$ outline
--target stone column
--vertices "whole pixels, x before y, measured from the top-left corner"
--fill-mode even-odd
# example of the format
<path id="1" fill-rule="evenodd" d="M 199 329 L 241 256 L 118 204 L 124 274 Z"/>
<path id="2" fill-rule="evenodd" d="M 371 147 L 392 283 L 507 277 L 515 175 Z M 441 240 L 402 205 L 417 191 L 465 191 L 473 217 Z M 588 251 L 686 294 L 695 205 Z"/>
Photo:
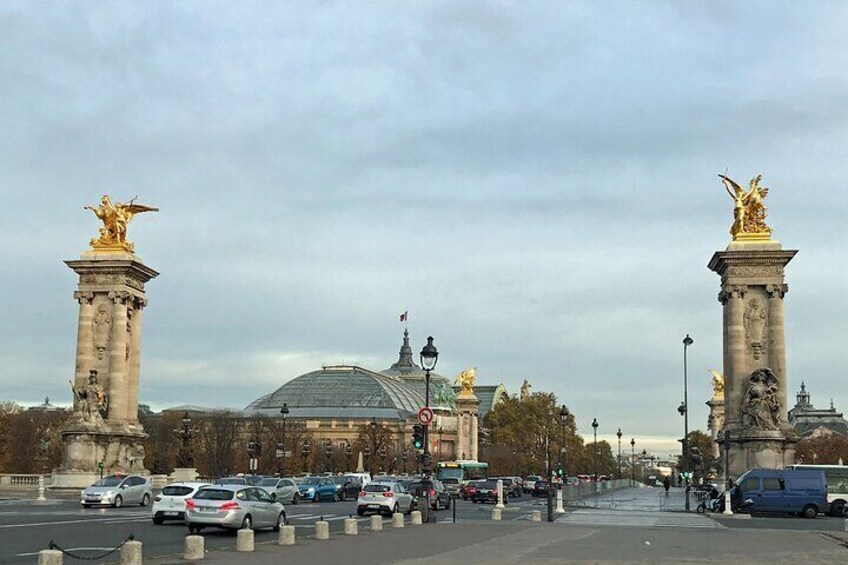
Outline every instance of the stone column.
<path id="1" fill-rule="evenodd" d="M 470 445 L 470 459 L 477 461 L 478 459 L 478 418 L 476 414 L 472 414 L 470 417 L 471 430 Z"/>
<path id="2" fill-rule="evenodd" d="M 781 391 L 788 391 L 785 361 L 784 313 L 783 304 L 783 299 L 788 289 L 788 285 L 782 284 L 767 285 L 766 290 L 769 294 L 768 330 L 769 334 L 769 355 L 771 368 L 779 379 L 779 387 Z M 782 427 L 788 426 L 788 417 L 787 394 L 779 394 L 781 423 Z"/>
<path id="3" fill-rule="evenodd" d="M 147 302 L 145 299 L 137 299 L 132 302 L 135 308 L 131 310 L 132 314 L 130 323 L 129 364 L 129 371 L 127 387 L 127 416 L 128 422 L 132 425 L 138 423 L 138 403 L 141 348 L 142 311 Z"/>
<path id="4" fill-rule="evenodd" d="M 121 292 L 110 292 L 109 297 L 113 300 L 112 323 L 112 332 L 109 377 L 107 390 L 109 403 L 107 420 L 114 423 L 126 423 L 127 417 L 128 361 L 127 357 L 128 347 L 128 333 L 127 329 L 128 313 L 128 294 Z"/>
<path id="5" fill-rule="evenodd" d="M 747 287 L 743 285 L 728 285 L 720 294 L 719 299 L 724 305 L 725 334 L 724 363 L 725 387 L 725 425 L 728 429 L 735 430 L 739 424 L 740 415 L 738 410 L 728 410 L 727 406 L 736 407 L 741 406 L 744 395 L 745 380 L 739 377 L 746 373 L 746 354 L 744 320 L 744 297 L 747 292 Z"/>
<path id="6" fill-rule="evenodd" d="M 79 303 L 78 336 L 77 341 L 74 386 L 80 390 L 87 382 L 89 370 L 94 367 L 95 359 L 93 336 L 94 309 L 93 304 L 94 292 L 75 291 L 73 296 Z M 75 410 L 79 401 L 75 397 L 73 403 Z"/>

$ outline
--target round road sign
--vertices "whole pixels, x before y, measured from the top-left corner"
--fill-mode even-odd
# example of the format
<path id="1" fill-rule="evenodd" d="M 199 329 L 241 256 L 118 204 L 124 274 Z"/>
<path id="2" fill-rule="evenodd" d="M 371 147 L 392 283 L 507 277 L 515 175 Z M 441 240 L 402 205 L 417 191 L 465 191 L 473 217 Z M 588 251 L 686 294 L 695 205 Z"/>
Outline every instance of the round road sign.
<path id="1" fill-rule="evenodd" d="M 418 420 L 421 424 L 425 425 L 429 425 L 432 421 L 434 415 L 432 410 L 428 407 L 424 407 L 419 410 L 418 416 Z"/>

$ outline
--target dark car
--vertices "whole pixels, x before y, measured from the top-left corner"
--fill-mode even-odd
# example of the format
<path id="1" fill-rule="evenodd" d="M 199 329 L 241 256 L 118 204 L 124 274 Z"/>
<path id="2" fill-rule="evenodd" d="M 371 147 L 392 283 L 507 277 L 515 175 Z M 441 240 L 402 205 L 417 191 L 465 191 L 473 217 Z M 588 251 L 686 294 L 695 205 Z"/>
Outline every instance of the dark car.
<path id="1" fill-rule="evenodd" d="M 338 500 L 356 499 L 362 488 L 361 484 L 356 478 L 341 476 L 330 477 L 337 487 L 337 496 Z"/>
<path id="2" fill-rule="evenodd" d="M 528 493 L 532 493 L 536 481 L 542 480 L 542 477 L 534 475 L 531 475 L 526 477 L 523 484 L 523 488 L 524 492 Z"/>
<path id="3" fill-rule="evenodd" d="M 442 482 L 436 479 L 432 479 L 432 487 L 430 491 L 430 506 L 433 510 L 446 509 L 450 509 L 451 503 L 449 492 L 446 490 Z M 424 502 L 425 494 L 423 491 L 421 480 L 414 480 L 409 487 L 409 491 L 416 499 L 416 507 L 420 508 Z"/>
<path id="4" fill-rule="evenodd" d="M 496 480 L 489 479 L 481 482 L 476 486 L 476 491 L 471 498 L 472 502 L 477 503 L 485 503 L 487 502 L 498 503 L 498 484 Z M 505 496 L 502 503 L 507 504 L 508 500 Z"/>
<path id="5" fill-rule="evenodd" d="M 502 482 L 505 496 L 515 498 L 521 497 L 522 493 L 522 487 L 511 477 L 504 477 L 493 479 L 494 481 L 501 480 Z"/>
<path id="6" fill-rule="evenodd" d="M 549 491 L 550 485 L 549 481 L 542 479 L 535 482 L 532 492 L 532 497 L 546 497 Z"/>
<path id="7" fill-rule="evenodd" d="M 460 487 L 459 492 L 460 496 L 465 500 L 470 500 L 476 491 L 478 484 L 485 482 L 483 481 L 470 481 L 464 485 Z"/>

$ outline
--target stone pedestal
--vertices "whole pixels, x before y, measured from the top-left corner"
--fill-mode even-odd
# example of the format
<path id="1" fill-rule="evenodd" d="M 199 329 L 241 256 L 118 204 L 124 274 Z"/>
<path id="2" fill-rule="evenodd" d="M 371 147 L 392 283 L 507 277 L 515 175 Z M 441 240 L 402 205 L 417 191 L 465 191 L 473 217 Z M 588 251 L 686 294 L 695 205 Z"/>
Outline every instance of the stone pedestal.
<path id="1" fill-rule="evenodd" d="M 722 393 L 722 396 L 714 395 L 706 404 L 710 409 L 708 420 L 708 427 L 713 441 L 711 454 L 713 458 L 720 458 L 719 439 L 719 435 L 724 426 L 725 414 L 724 397 Z"/>
<path id="2" fill-rule="evenodd" d="M 457 447 L 457 459 L 462 459 L 474 461 L 478 461 L 478 417 L 479 399 L 473 394 L 461 394 L 457 396 L 456 401 L 458 420 L 457 438 L 458 442 Z"/>
<path id="3" fill-rule="evenodd" d="M 783 250 L 778 242 L 769 240 L 758 242 L 734 241 L 725 252 L 715 252 L 708 266 L 722 278 L 719 299 L 723 306 L 723 338 L 725 422 L 718 438 L 722 442 L 725 432 L 730 434 L 731 446 L 727 454 L 731 476 L 736 477 L 750 468 L 782 468 L 794 462 L 795 443 L 799 440 L 787 418 L 787 381 L 785 355 L 783 300 L 788 288 L 784 281 L 784 269 L 798 251 Z"/>
<path id="4" fill-rule="evenodd" d="M 54 471 L 54 488 L 84 488 L 102 473 L 99 464 L 103 464 L 103 474 L 122 473 L 146 474 L 143 463 L 145 434 L 137 416 L 139 384 L 142 310 L 146 305 L 144 284 L 159 274 L 130 252 L 85 252 L 79 260 L 65 262 L 79 277 L 78 290 L 73 296 L 79 303 L 79 310 L 74 387 L 74 413 L 62 431 L 64 449 L 62 465 Z M 96 370 L 96 387 L 101 393 L 100 398 L 92 398 L 91 372 Z M 89 399 L 80 398 L 87 390 Z"/>
<path id="5" fill-rule="evenodd" d="M 195 468 L 175 468 L 173 472 L 169 476 L 169 480 L 173 482 L 192 482 L 196 481 L 199 475 Z"/>

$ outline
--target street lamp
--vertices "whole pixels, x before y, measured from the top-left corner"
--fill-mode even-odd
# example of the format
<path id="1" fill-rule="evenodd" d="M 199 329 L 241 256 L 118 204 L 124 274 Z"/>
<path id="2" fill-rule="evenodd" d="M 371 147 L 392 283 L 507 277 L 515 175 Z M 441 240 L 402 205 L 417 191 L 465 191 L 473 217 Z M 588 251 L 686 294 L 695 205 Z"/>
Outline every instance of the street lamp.
<path id="1" fill-rule="evenodd" d="M 326 467 L 327 471 L 332 472 L 334 471 L 332 463 L 332 459 L 334 448 L 331 440 L 328 439 L 325 443 Z"/>
<path id="2" fill-rule="evenodd" d="M 442 444 L 443 428 L 440 426 L 437 431 L 438 437 L 437 461 L 441 461 L 442 459 Z"/>
<path id="3" fill-rule="evenodd" d="M 277 456 L 279 461 L 278 466 L 279 466 L 278 473 L 280 477 L 284 477 L 285 469 L 286 445 L 286 420 L 289 410 L 285 402 L 280 410 L 282 425 L 282 432 L 281 441 L 277 447 Z"/>
<path id="4" fill-rule="evenodd" d="M 635 438 L 631 438 L 630 444 L 631 446 L 631 454 L 630 477 L 630 487 L 634 486 L 635 480 L 634 474 L 635 460 Z"/>
<path id="5" fill-rule="evenodd" d="M 566 427 L 568 418 L 570 413 L 566 406 L 562 405 L 559 413 L 559 417 L 561 425 L 561 436 L 560 457 L 561 461 L 560 464 L 564 475 L 568 476 L 566 468 Z"/>
<path id="6" fill-rule="evenodd" d="M 430 504 L 430 492 L 432 488 L 431 471 L 431 464 L 429 446 L 429 424 L 424 424 L 424 451 L 422 457 L 422 469 L 423 473 L 422 486 L 424 493 L 425 503 L 423 508 L 422 519 L 426 523 L 431 521 Z M 421 366 L 425 371 L 425 406 L 429 408 L 430 372 L 434 369 L 438 359 L 438 350 L 433 344 L 434 337 L 429 336 L 426 344 L 420 353 Z"/>
<path id="7" fill-rule="evenodd" d="M 597 429 L 599 425 L 596 418 L 593 418 L 593 421 L 591 425 L 593 429 L 594 442 L 593 443 L 593 464 L 594 470 L 595 490 L 598 491 L 598 457 L 597 434 Z"/>
<path id="8" fill-rule="evenodd" d="M 309 471 L 306 463 L 306 459 L 309 454 L 311 450 L 311 442 L 307 438 L 303 442 L 301 450 L 301 454 L 303 462 L 304 471 Z"/>
<path id="9" fill-rule="evenodd" d="M 689 494 L 690 490 L 689 470 L 690 464 L 688 429 L 688 347 L 693 344 L 693 339 L 687 334 L 683 340 L 684 352 L 684 397 L 683 406 L 684 410 L 682 414 L 684 418 L 684 437 L 683 444 L 684 456 L 683 467 L 686 474 L 685 493 L 685 510 L 689 512 L 690 508 Z"/>
<path id="10" fill-rule="evenodd" d="M 621 444 L 622 432 L 620 427 L 617 432 L 618 446 L 618 473 L 617 478 L 620 482 L 621 478 Z"/>
<path id="11" fill-rule="evenodd" d="M 346 445 L 345 450 L 345 454 L 347 459 L 347 463 L 348 471 L 353 471 L 351 462 L 353 453 L 353 446 L 348 442 Z"/>
<path id="12" fill-rule="evenodd" d="M 192 421 L 187 411 L 181 420 L 182 428 L 173 431 L 181 439 L 181 444 L 177 459 L 177 467 L 184 468 L 189 468 L 193 467 L 193 457 L 191 445 L 191 441 L 199 431 L 191 427 Z"/>

